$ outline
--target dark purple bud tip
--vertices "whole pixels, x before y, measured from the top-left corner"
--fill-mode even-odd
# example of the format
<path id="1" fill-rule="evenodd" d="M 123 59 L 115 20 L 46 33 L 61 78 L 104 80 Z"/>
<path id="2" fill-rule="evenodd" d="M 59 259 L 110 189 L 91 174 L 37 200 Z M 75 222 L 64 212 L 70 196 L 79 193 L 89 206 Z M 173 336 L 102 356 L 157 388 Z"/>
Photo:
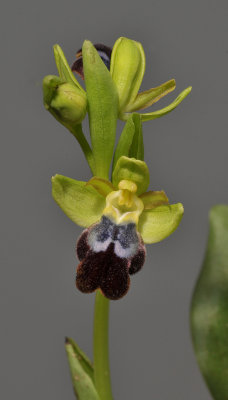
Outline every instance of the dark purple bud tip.
<path id="1" fill-rule="evenodd" d="M 130 284 L 130 278 L 129 274 L 133 274 L 139 271 L 142 267 L 144 263 L 146 253 L 144 244 L 139 234 L 137 233 L 135 224 L 131 223 L 119 225 L 115 224 L 108 218 L 103 216 L 100 223 L 96 223 L 89 228 L 83 231 L 77 243 L 77 252 L 80 263 L 77 268 L 76 285 L 79 290 L 84 293 L 92 293 L 99 288 L 108 299 L 115 300 L 122 298 L 128 291 Z"/>
<path id="2" fill-rule="evenodd" d="M 67 337 L 65 337 L 65 344 L 70 344 L 69 338 Z"/>
<path id="3" fill-rule="evenodd" d="M 110 62 L 112 50 L 111 48 L 102 44 L 95 44 L 94 46 L 98 52 L 101 58 L 108 69 L 109 71 L 110 69 Z M 71 68 L 73 72 L 75 72 L 80 75 L 81 78 L 84 79 L 83 64 L 82 53 L 82 49 L 79 49 L 76 54 L 76 60 L 73 64 Z"/>

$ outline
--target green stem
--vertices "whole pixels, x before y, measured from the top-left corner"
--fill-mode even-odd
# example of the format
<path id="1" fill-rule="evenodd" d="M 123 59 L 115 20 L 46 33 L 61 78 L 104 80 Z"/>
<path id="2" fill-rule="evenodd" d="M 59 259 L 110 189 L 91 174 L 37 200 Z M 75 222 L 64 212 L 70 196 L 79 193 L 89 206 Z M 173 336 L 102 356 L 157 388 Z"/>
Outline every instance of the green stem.
<path id="1" fill-rule="evenodd" d="M 94 336 L 93 340 L 94 362 L 94 371 L 95 385 L 101 400 L 112 400 L 111 386 L 111 382 L 109 364 L 109 343 L 108 336 L 109 314 L 109 300 L 103 296 L 99 290 L 98 290 L 96 294 L 95 302 L 94 323 Z"/>
<path id="2" fill-rule="evenodd" d="M 82 130 L 82 126 L 83 125 L 79 124 L 73 127 L 68 127 L 68 128 L 73 135 L 77 140 L 78 141 L 83 152 L 86 158 L 90 168 L 93 175 L 95 175 L 95 166 L 93 154 L 90 146 Z"/>

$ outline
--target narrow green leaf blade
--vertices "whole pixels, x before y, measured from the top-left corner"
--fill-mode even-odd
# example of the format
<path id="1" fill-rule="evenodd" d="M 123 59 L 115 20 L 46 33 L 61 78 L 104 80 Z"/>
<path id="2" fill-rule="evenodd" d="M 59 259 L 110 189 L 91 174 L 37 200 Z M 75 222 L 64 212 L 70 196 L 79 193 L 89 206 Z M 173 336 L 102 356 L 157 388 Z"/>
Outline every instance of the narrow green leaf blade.
<path id="1" fill-rule="evenodd" d="M 191 329 L 194 348 L 196 357 L 203 376 L 212 395 L 215 400 L 227 400 L 228 396 L 228 205 L 217 205 L 211 209 L 209 217 L 209 234 L 206 252 L 202 268 L 193 293 L 191 308 Z"/>
<path id="2" fill-rule="evenodd" d="M 144 159 L 144 149 L 143 140 L 142 123 L 140 114 L 138 114 L 134 113 L 132 116 L 135 128 L 135 132 L 133 138 L 129 153 L 129 157 L 132 157 L 143 161 Z"/>
<path id="3" fill-rule="evenodd" d="M 162 116 L 167 114 L 176 108 L 186 97 L 191 91 L 193 87 L 189 87 L 187 88 L 179 94 L 179 95 L 171 104 L 164 108 L 160 110 L 149 113 L 140 114 L 143 122 L 151 120 L 162 117 Z"/>
<path id="4" fill-rule="evenodd" d="M 80 348 L 72 338 L 67 337 L 66 339 L 66 343 L 69 343 L 72 347 L 76 358 L 77 358 L 86 374 L 89 375 L 93 382 L 94 380 L 94 372 L 92 363 L 86 355 Z"/>
<path id="5" fill-rule="evenodd" d="M 83 56 L 83 64 L 88 103 L 88 108 L 91 138 L 96 170 L 96 176 L 103 178 L 108 179 L 110 165 L 112 160 L 116 134 L 116 127 L 118 112 L 118 95 L 117 90 L 109 72 L 92 43 L 88 41 L 85 41 L 82 48 Z"/>
<path id="6" fill-rule="evenodd" d="M 67 341 L 65 345 L 66 352 L 70 369 L 71 376 L 74 390 L 77 400 L 99 400 L 99 397 L 91 378 L 85 371 L 81 365 L 79 360 L 75 355 L 74 349 L 71 343 Z"/>
<path id="7" fill-rule="evenodd" d="M 151 209 L 147 209 L 143 211 L 139 218 L 138 229 L 145 243 L 155 243 L 160 241 L 164 239 L 174 232 L 178 226 L 182 218 L 184 210 L 182 203 L 170 205 L 162 205 Z"/>
<path id="8" fill-rule="evenodd" d="M 71 70 L 71 69 L 67 61 L 63 51 L 60 46 L 57 44 L 53 46 L 55 59 L 60 78 L 64 81 L 76 85 L 81 91 L 85 92 L 84 90 L 79 83 Z"/>
<path id="9" fill-rule="evenodd" d="M 133 139 L 135 132 L 135 125 L 133 119 L 133 115 L 131 115 L 125 124 L 115 151 L 113 163 L 113 171 L 115 168 L 116 164 L 118 160 L 121 156 L 129 156 L 129 154 Z"/>
<path id="10" fill-rule="evenodd" d="M 80 226 L 87 227 L 96 222 L 101 218 L 102 213 L 105 206 L 105 198 L 101 194 L 97 192 L 95 188 L 89 185 L 84 182 L 75 180 L 61 175 L 55 175 L 52 179 L 52 193 L 53 197 L 56 202 L 68 217 L 74 222 Z"/>
<path id="11" fill-rule="evenodd" d="M 127 106 L 125 111 L 127 112 L 131 112 L 143 109 L 149 107 L 153 104 L 160 100 L 163 97 L 175 89 L 176 85 L 176 83 L 174 79 L 172 79 L 155 88 L 152 88 L 146 91 L 138 93 L 137 97 L 136 98 L 133 103 Z"/>

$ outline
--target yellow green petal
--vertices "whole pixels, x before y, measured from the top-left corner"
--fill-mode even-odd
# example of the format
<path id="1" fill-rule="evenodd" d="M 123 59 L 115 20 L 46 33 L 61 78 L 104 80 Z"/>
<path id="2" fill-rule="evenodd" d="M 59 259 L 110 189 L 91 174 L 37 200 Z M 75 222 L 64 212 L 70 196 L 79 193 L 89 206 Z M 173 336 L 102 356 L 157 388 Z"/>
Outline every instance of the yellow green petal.
<path id="1" fill-rule="evenodd" d="M 151 209 L 161 205 L 165 205 L 169 204 L 169 200 L 164 191 L 149 191 L 147 192 L 142 194 L 140 197 L 144 204 L 144 209 Z"/>
<path id="2" fill-rule="evenodd" d="M 179 95 L 171 104 L 164 108 L 150 113 L 139 114 L 141 115 L 142 122 L 143 122 L 155 119 L 167 114 L 176 108 L 185 98 L 191 91 L 193 87 L 189 87 L 187 88 L 179 94 Z"/>
<path id="3" fill-rule="evenodd" d="M 105 179 L 99 178 L 95 176 L 96 177 L 91 178 L 87 183 L 87 185 L 91 185 L 93 187 L 104 197 L 105 197 L 111 192 L 115 190 L 114 187 L 111 182 Z"/>
<path id="4" fill-rule="evenodd" d="M 160 241 L 164 239 L 174 232 L 178 226 L 182 218 L 184 210 L 183 205 L 180 203 L 172 205 L 162 205 L 154 208 L 150 210 L 144 210 L 139 218 L 138 229 L 145 243 L 155 243 Z"/>
<path id="5" fill-rule="evenodd" d="M 157 87 L 149 89 L 149 90 L 139 93 L 133 103 L 128 105 L 125 110 L 127 112 L 131 112 L 147 108 L 158 101 L 163 97 L 175 89 L 176 85 L 176 83 L 174 79 L 168 81 Z"/>

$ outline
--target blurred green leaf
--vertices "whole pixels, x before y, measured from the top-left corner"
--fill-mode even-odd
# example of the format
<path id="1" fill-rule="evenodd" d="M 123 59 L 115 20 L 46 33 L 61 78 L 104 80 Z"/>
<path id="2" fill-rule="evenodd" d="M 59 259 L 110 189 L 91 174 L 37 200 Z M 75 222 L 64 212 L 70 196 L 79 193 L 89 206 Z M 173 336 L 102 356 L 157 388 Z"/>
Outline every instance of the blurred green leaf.
<path id="1" fill-rule="evenodd" d="M 197 360 L 203 376 L 211 393 L 215 400 L 228 400 L 228 205 L 217 205 L 211 209 L 209 217 L 209 235 L 205 257 L 201 271 L 193 294 L 191 308 L 191 328 L 193 343 Z"/>
<path id="2" fill-rule="evenodd" d="M 112 160 L 116 134 L 116 127 L 118 112 L 118 95 L 117 90 L 109 72 L 94 46 L 91 42 L 85 41 L 82 48 L 84 73 L 87 94 L 89 119 L 91 139 L 96 171 L 95 175 L 102 178 L 108 179 L 110 166 Z"/>
<path id="3" fill-rule="evenodd" d="M 87 372 L 84 369 L 81 363 L 78 358 L 77 353 L 75 354 L 74 346 L 67 340 L 65 346 L 66 351 L 72 380 L 74 391 L 76 396 L 78 400 L 99 400 L 99 397 L 93 382 L 91 378 Z"/>

